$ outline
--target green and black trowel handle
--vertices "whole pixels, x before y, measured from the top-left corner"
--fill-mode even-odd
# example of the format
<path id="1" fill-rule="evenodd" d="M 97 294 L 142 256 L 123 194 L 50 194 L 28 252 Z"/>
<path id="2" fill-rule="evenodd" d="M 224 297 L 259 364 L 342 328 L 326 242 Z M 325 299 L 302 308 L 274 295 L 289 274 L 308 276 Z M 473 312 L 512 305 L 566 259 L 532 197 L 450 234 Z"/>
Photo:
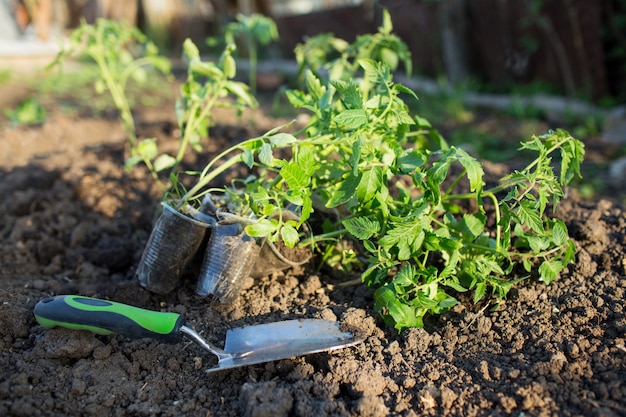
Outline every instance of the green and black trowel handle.
<path id="1" fill-rule="evenodd" d="M 179 314 L 171 312 L 156 312 L 110 301 L 74 295 L 62 295 L 44 299 L 37 303 L 34 310 L 35 318 L 41 326 L 48 329 L 58 326 L 78 330 L 87 330 L 104 335 L 114 333 L 134 339 L 149 338 L 168 343 L 177 343 L 182 340 L 184 329 L 192 330 L 184 327 L 185 317 Z"/>

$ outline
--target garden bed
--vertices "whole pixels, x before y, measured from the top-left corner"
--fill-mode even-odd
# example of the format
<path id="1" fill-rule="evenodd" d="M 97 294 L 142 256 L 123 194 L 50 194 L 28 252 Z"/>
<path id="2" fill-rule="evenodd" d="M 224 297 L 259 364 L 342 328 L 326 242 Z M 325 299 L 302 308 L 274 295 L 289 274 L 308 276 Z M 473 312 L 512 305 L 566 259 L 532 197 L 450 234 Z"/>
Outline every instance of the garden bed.
<path id="1" fill-rule="evenodd" d="M 373 307 L 373 291 L 362 285 L 345 285 L 359 276 L 317 267 L 316 263 L 248 281 L 239 300 L 231 306 L 218 306 L 194 294 L 195 272 L 186 274 L 182 288 L 167 295 L 153 295 L 140 286 L 133 275 L 151 229 L 159 196 L 148 173 L 139 168 L 124 172 L 124 136 L 117 118 L 73 117 L 54 112 L 42 126 L 5 129 L 0 137 L 0 279 L 2 283 L 0 310 L 0 415 L 160 415 L 272 416 L 501 415 L 580 415 L 617 416 L 626 414 L 626 317 L 623 309 L 626 287 L 626 215 L 622 206 L 607 199 L 581 200 L 573 190 L 559 207 L 558 216 L 565 221 L 578 250 L 577 260 L 549 287 L 531 277 L 517 285 L 495 311 L 468 298 L 445 315 L 427 320 L 425 329 L 409 329 L 400 334 L 383 324 Z M 105 298 L 150 309 L 183 313 L 191 326 L 210 341 L 221 345 L 228 327 L 293 318 L 323 318 L 343 320 L 362 327 L 368 336 L 364 343 L 348 349 L 273 362 L 207 375 L 204 370 L 216 361 L 194 344 L 169 345 L 61 329 L 43 330 L 34 319 L 33 308 L 39 299 L 58 294 L 76 294 Z M 254 129 L 241 127 L 240 118 L 215 116 L 219 124 L 211 129 L 210 155 L 219 152 L 223 147 L 285 123 L 260 110 L 243 116 Z M 175 148 L 173 104 L 139 112 L 139 137 L 156 136 L 164 149 Z M 506 165 L 485 163 L 485 170 L 501 174 L 510 170 Z"/>

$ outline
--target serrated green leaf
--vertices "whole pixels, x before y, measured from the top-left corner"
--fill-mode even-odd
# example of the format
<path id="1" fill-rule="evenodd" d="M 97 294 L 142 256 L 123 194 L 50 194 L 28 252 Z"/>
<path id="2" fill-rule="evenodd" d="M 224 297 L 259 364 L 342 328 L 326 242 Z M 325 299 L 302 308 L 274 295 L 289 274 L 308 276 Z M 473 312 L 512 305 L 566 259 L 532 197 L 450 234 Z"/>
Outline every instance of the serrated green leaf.
<path id="1" fill-rule="evenodd" d="M 395 90 L 399 92 L 408 94 L 412 96 L 417 100 L 419 100 L 419 99 L 415 92 L 409 88 L 401 84 L 396 84 L 393 86 L 394 90 Z M 431 127 L 430 122 L 418 116 L 416 116 L 417 121 L 419 126 L 422 127 Z"/>
<path id="2" fill-rule="evenodd" d="M 409 173 L 422 166 L 426 161 L 426 156 L 422 153 L 415 150 L 410 149 L 408 150 L 404 150 L 400 155 L 397 160 L 397 166 L 401 173 Z"/>
<path id="3" fill-rule="evenodd" d="M 538 253 L 550 247 L 550 239 L 547 237 L 539 236 L 535 236 L 527 235 L 526 238 L 531 249 L 534 253 Z"/>
<path id="4" fill-rule="evenodd" d="M 456 154 L 461 165 L 466 169 L 468 178 L 470 183 L 470 190 L 474 192 L 482 189 L 483 183 L 484 172 L 482 168 L 482 164 L 478 161 L 472 157 L 465 151 L 463 149 L 457 148 L 456 150 Z"/>
<path id="5" fill-rule="evenodd" d="M 318 163 L 316 157 L 316 148 L 308 145 L 304 145 L 299 147 L 296 157 L 297 162 L 300 169 L 304 174 L 305 176 L 309 177 L 313 176 L 316 171 L 318 167 Z M 308 185 L 308 179 L 307 182 Z"/>
<path id="6" fill-rule="evenodd" d="M 395 328 L 399 331 L 412 327 L 423 327 L 423 322 L 422 317 L 425 312 L 419 313 L 409 305 L 401 303 L 397 298 L 395 292 L 386 286 L 375 290 L 374 297 L 378 310 L 384 313 L 386 310 L 386 315 L 391 318 Z"/>
<path id="7" fill-rule="evenodd" d="M 477 284 L 475 289 L 473 302 L 476 304 L 479 301 L 483 298 L 486 292 L 487 286 L 487 282 L 483 281 Z"/>
<path id="8" fill-rule="evenodd" d="M 407 219 L 400 223 L 394 223 L 390 225 L 386 233 L 379 241 L 380 246 L 384 247 L 388 251 L 395 247 L 399 250 L 397 256 L 399 260 L 405 260 L 410 259 L 413 255 L 421 246 L 424 240 L 425 236 L 422 226 L 422 222 L 420 218 L 416 216 L 411 218 Z"/>
<path id="9" fill-rule="evenodd" d="M 568 136 L 568 141 L 563 144 L 560 150 L 561 158 L 560 181 L 561 185 L 566 185 L 576 176 L 581 177 L 580 170 L 580 166 L 584 158 L 584 144 L 580 141 L 573 138 L 565 131 L 559 130 L 558 133 L 562 136 Z"/>
<path id="10" fill-rule="evenodd" d="M 540 280 L 548 284 L 549 284 L 557 278 L 564 267 L 564 266 L 561 262 L 553 260 L 545 260 L 540 266 L 538 270 L 540 276 Z"/>
<path id="11" fill-rule="evenodd" d="M 401 110 L 399 110 L 392 113 L 392 117 L 394 122 L 399 125 L 404 124 L 408 125 L 412 125 L 416 123 L 414 121 L 413 119 L 409 114 L 407 111 Z"/>
<path id="12" fill-rule="evenodd" d="M 334 117 L 334 121 L 345 129 L 357 129 L 366 124 L 368 120 L 367 115 L 365 111 L 361 109 L 352 109 L 343 111 Z"/>
<path id="13" fill-rule="evenodd" d="M 556 246 L 562 246 L 567 242 L 569 238 L 566 226 L 561 220 L 556 220 L 552 229 L 552 240 Z"/>
<path id="14" fill-rule="evenodd" d="M 532 230 L 537 233 L 543 234 L 544 230 L 543 223 L 541 218 L 539 214 L 532 205 L 532 202 L 525 200 L 520 202 L 520 204 L 516 212 L 516 214 L 522 223 L 526 225 Z"/>
<path id="15" fill-rule="evenodd" d="M 280 171 L 280 176 L 284 179 L 288 186 L 292 190 L 299 190 L 303 188 L 308 185 L 309 181 L 309 177 L 299 166 L 296 161 L 291 161 L 291 162 L 282 167 Z"/>
<path id="16" fill-rule="evenodd" d="M 350 234 L 359 239 L 364 240 L 368 239 L 375 235 L 379 232 L 380 228 L 380 224 L 377 220 L 364 217 L 357 217 L 353 218 L 342 220 L 343 225 Z"/>
<path id="17" fill-rule="evenodd" d="M 415 267 L 410 263 L 405 263 L 396 274 L 392 282 L 395 289 L 396 293 L 403 293 L 408 287 L 409 291 L 414 286 L 418 284 L 418 279 Z"/>
<path id="18" fill-rule="evenodd" d="M 311 71 L 307 70 L 305 74 L 305 78 L 307 89 L 311 95 L 316 101 L 320 99 L 326 92 L 326 88 L 322 84 L 320 79 Z"/>

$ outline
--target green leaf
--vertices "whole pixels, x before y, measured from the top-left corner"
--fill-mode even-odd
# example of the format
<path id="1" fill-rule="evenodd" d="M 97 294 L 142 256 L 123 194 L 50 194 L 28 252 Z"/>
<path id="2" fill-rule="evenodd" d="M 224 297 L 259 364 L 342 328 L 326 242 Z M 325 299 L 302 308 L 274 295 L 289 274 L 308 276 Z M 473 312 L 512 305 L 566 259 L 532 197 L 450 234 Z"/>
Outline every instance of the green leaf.
<path id="1" fill-rule="evenodd" d="M 397 166 L 401 173 L 407 174 L 422 166 L 426 161 L 426 156 L 422 153 L 412 149 L 408 149 L 403 151 L 400 155 L 397 160 Z"/>
<path id="2" fill-rule="evenodd" d="M 345 129 L 357 129 L 366 124 L 368 120 L 367 115 L 365 111 L 361 109 L 353 109 L 351 110 L 346 110 L 340 113 L 334 117 L 335 122 L 341 126 Z"/>
<path id="3" fill-rule="evenodd" d="M 472 214 L 464 214 L 459 224 L 462 230 L 469 234 L 473 239 L 481 235 L 485 230 L 486 218 L 484 214 L 480 213 L 476 213 Z"/>
<path id="4" fill-rule="evenodd" d="M 193 41 L 188 38 L 184 41 L 183 46 L 183 50 L 186 57 L 190 59 L 199 59 L 200 57 L 199 51 L 197 47 Z"/>
<path id="5" fill-rule="evenodd" d="M 359 239 L 364 240 L 368 239 L 375 235 L 379 232 L 380 228 L 380 224 L 377 220 L 364 217 L 357 217 L 353 218 L 342 220 L 343 225 L 350 234 Z"/>
<path id="6" fill-rule="evenodd" d="M 225 83 L 224 88 L 248 106 L 252 108 L 256 108 L 258 104 L 254 96 L 249 93 L 249 87 L 245 84 L 240 82 L 234 81 L 229 81 Z"/>
<path id="7" fill-rule="evenodd" d="M 381 285 L 387 277 L 389 273 L 389 269 L 379 264 L 373 264 L 363 272 L 361 276 L 362 281 L 367 285 L 371 287 Z M 368 248 L 368 244 L 371 245 L 371 241 L 364 241 L 364 245 Z M 377 252 L 370 247 L 368 250 L 372 253 L 376 253 Z"/>
<path id="8" fill-rule="evenodd" d="M 297 138 L 290 134 L 282 132 L 279 132 L 268 137 L 272 146 L 281 147 L 287 146 L 297 142 Z"/>
<path id="9" fill-rule="evenodd" d="M 125 163 L 125 170 L 128 171 L 133 167 L 139 163 L 143 161 L 143 159 L 142 157 L 137 155 L 138 156 L 134 156 L 127 159 Z"/>
<path id="10" fill-rule="evenodd" d="M 465 151 L 459 148 L 456 148 L 456 154 L 459 161 L 466 170 L 467 174 L 470 184 L 470 190 L 474 192 L 482 189 L 483 183 L 484 172 L 482 168 L 482 164 L 472 157 Z"/>
<path id="11" fill-rule="evenodd" d="M 419 99 L 415 92 L 409 88 L 401 84 L 394 84 L 393 89 L 399 92 L 408 94 L 415 98 L 416 100 L 420 100 Z M 417 116 L 418 120 L 418 123 L 420 127 L 430 127 L 430 123 L 426 120 L 421 118 L 422 117 Z"/>
<path id="12" fill-rule="evenodd" d="M 331 208 L 336 207 L 347 202 L 354 197 L 358 185 L 360 180 L 360 176 L 355 176 L 351 174 L 341 181 L 339 187 L 332 193 L 331 197 L 327 203 L 326 202 L 326 207 Z"/>
<path id="13" fill-rule="evenodd" d="M 256 222 L 245 227 L 245 230 L 247 234 L 253 237 L 265 237 L 270 235 L 276 232 L 278 228 L 278 223 L 274 221 L 267 219 L 261 219 Z"/>
<path id="14" fill-rule="evenodd" d="M 362 109 L 362 104 L 363 98 L 357 84 L 356 84 L 351 80 L 347 81 L 337 80 L 331 80 L 330 82 L 333 87 L 335 87 L 341 96 L 342 102 L 347 109 Z"/>
<path id="15" fill-rule="evenodd" d="M 326 88 L 322 84 L 320 79 L 311 71 L 307 70 L 305 74 L 305 79 L 308 92 L 311 94 L 316 101 L 320 99 L 324 94 L 326 92 Z"/>
<path id="16" fill-rule="evenodd" d="M 477 303 L 484 297 L 487 287 L 487 283 L 486 281 L 482 281 L 477 284 L 475 290 L 474 297 L 473 301 L 475 305 Z"/>
<path id="17" fill-rule="evenodd" d="M 158 152 L 156 141 L 156 139 L 143 139 L 137 146 L 136 150 L 137 154 L 141 156 L 144 160 L 152 160 L 157 156 Z"/>
<path id="18" fill-rule="evenodd" d="M 252 168 L 254 164 L 254 156 L 252 150 L 248 148 L 244 148 L 241 155 L 242 162 L 248 166 L 250 168 Z"/>
<path id="19" fill-rule="evenodd" d="M 528 235 L 526 238 L 531 249 L 535 253 L 539 253 L 544 250 L 550 247 L 550 240 L 548 237 L 540 236 L 532 236 Z"/>
<path id="20" fill-rule="evenodd" d="M 224 75 L 221 69 L 211 62 L 203 62 L 199 60 L 194 60 L 190 62 L 188 70 L 193 74 L 197 76 L 202 76 L 207 77 L 211 79 L 222 79 Z"/>
<path id="21" fill-rule="evenodd" d="M 391 288 L 384 286 L 375 291 L 374 298 L 376 304 L 377 310 L 383 312 L 386 310 L 386 315 L 392 319 L 395 328 L 399 331 L 412 327 L 423 327 L 423 322 L 422 317 L 423 313 L 419 313 L 409 305 L 405 304 L 398 300 L 395 293 Z"/>
<path id="22" fill-rule="evenodd" d="M 280 171 L 280 176 L 284 179 L 288 186 L 292 190 L 299 190 L 307 186 L 309 182 L 310 177 L 304 172 L 300 168 L 296 161 L 291 161 L 291 162 L 282 167 Z"/>
<path id="23" fill-rule="evenodd" d="M 553 260 L 545 260 L 540 266 L 538 270 L 540 276 L 540 280 L 548 284 L 549 284 L 557 278 L 564 267 L 564 266 L 561 262 Z"/>
<path id="24" fill-rule="evenodd" d="M 230 54 L 226 54 L 225 56 L 224 54 L 222 65 L 225 76 L 230 79 L 234 78 L 236 74 L 236 62 L 232 55 Z"/>
<path id="25" fill-rule="evenodd" d="M 377 194 L 383 186 L 383 172 L 381 168 L 375 167 L 363 172 L 362 171 L 361 179 L 357 188 L 357 197 L 361 203 L 366 203 L 372 200 Z"/>
<path id="26" fill-rule="evenodd" d="M 312 177 L 318 168 L 318 165 L 316 157 L 316 148 L 312 146 L 308 145 L 304 145 L 299 147 L 296 157 L 297 163 L 300 169 L 306 177 Z M 307 179 L 307 184 L 309 183 Z"/>
<path id="27" fill-rule="evenodd" d="M 271 144 L 267 143 L 263 143 L 258 157 L 260 162 L 263 164 L 271 167 L 274 166 L 274 161 Z"/>
<path id="28" fill-rule="evenodd" d="M 384 34 L 390 34 L 393 30 L 393 26 L 391 17 L 389 12 L 388 9 L 384 8 L 383 11 L 383 23 L 381 27 L 379 29 L 380 32 Z"/>
<path id="29" fill-rule="evenodd" d="M 542 219 L 530 201 L 525 200 L 520 202 L 520 204 L 516 213 L 522 223 L 526 225 L 535 232 L 538 233 L 543 234 L 544 231 Z"/>
<path id="30" fill-rule="evenodd" d="M 388 250 L 388 251 L 395 247 L 399 250 L 397 256 L 399 260 L 406 260 L 411 258 L 415 252 L 417 252 L 423 243 L 425 236 L 422 226 L 422 220 L 419 216 L 415 216 L 398 223 L 393 223 L 387 231 L 385 235 L 379 240 L 379 244 Z"/>
<path id="31" fill-rule="evenodd" d="M 168 169 L 172 167 L 176 164 L 176 158 L 175 158 L 170 155 L 166 154 L 162 154 L 155 159 L 153 163 L 153 167 L 156 172 L 160 172 L 166 169 Z"/>
<path id="32" fill-rule="evenodd" d="M 406 289 L 411 290 L 412 287 L 418 284 L 418 280 L 416 268 L 412 264 L 407 262 L 398 271 L 392 282 L 394 288 L 397 293 L 404 293 Z"/>
<path id="33" fill-rule="evenodd" d="M 580 141 L 573 138 L 566 132 L 562 130 L 557 130 L 558 135 L 568 137 L 568 139 L 563 145 L 560 150 L 561 158 L 560 181 L 561 185 L 567 185 L 576 176 L 581 177 L 580 170 L 580 166 L 584 158 L 584 144 Z"/>
<path id="34" fill-rule="evenodd" d="M 283 225 L 280 231 L 282 238 L 284 242 L 288 247 L 293 248 L 297 244 L 299 240 L 299 236 L 297 230 L 292 226 L 288 224 L 283 224 Z"/>

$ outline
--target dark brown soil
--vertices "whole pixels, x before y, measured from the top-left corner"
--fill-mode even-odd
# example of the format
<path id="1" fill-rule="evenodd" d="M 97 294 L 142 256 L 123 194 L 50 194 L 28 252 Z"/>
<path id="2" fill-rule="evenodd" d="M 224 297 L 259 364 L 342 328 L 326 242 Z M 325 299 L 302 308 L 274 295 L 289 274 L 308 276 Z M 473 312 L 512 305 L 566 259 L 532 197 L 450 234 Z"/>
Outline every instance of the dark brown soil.
<path id="1" fill-rule="evenodd" d="M 159 197 L 148 175 L 140 168 L 124 172 L 124 138 L 117 121 L 52 115 L 41 127 L 2 128 L 0 140 L 0 415 L 31 416 L 78 415 L 153 416 L 436 416 L 626 416 L 626 318 L 624 308 L 626 285 L 626 214 L 622 206 L 608 200 L 582 201 L 572 194 L 562 204 L 558 213 L 566 222 L 579 250 L 577 262 L 549 287 L 530 278 L 519 284 L 495 311 L 465 303 L 440 318 L 431 319 L 427 329 L 411 329 L 400 334 L 384 325 L 373 310 L 372 291 L 361 285 L 342 285 L 358 276 L 317 269 L 315 263 L 247 281 L 241 296 L 233 306 L 216 306 L 195 295 L 195 275 L 187 274 L 181 289 L 166 295 L 152 295 L 137 284 L 133 274 L 150 232 Z M 215 359 L 190 342 L 174 345 L 61 329 L 45 330 L 34 321 L 33 307 L 41 298 L 59 294 L 76 294 L 105 298 L 150 309 L 183 313 L 192 327 L 219 346 L 228 327 L 293 318 L 342 319 L 346 324 L 361 327 L 368 337 L 365 342 L 352 348 L 284 360 L 207 375 L 204 369 L 215 364 Z M 169 110 L 142 113 L 141 136 L 158 136 L 167 147 L 172 142 L 174 121 Z M 214 148 L 248 132 L 219 118 L 221 125 L 212 130 Z M 278 124 L 260 113 L 246 116 L 260 132 Z"/>

